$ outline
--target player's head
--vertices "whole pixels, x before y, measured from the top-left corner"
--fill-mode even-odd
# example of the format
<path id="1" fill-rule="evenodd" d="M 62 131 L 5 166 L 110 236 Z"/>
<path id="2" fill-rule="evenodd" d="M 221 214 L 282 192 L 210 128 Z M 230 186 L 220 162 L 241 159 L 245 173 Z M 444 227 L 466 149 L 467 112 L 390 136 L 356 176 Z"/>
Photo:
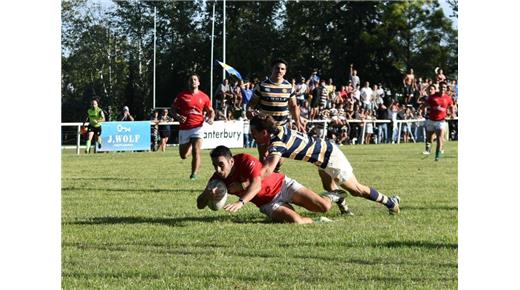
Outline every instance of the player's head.
<path id="1" fill-rule="evenodd" d="M 271 65 L 272 67 L 272 78 L 283 78 L 285 75 L 287 68 L 287 62 L 283 59 L 279 58 L 272 61 Z"/>
<path id="2" fill-rule="evenodd" d="M 443 92 L 447 91 L 448 87 L 447 83 L 445 81 L 441 81 L 440 83 L 439 81 L 439 92 L 443 93 Z"/>
<path id="3" fill-rule="evenodd" d="M 188 79 L 188 88 L 191 89 L 195 89 L 199 87 L 200 85 L 200 79 L 199 75 L 195 74 L 191 74 Z"/>
<path id="4" fill-rule="evenodd" d="M 212 160 L 212 163 L 216 173 L 223 179 L 227 178 L 232 171 L 234 163 L 234 160 L 231 152 L 229 148 L 225 146 L 221 145 L 211 151 L 210 155 Z"/>
<path id="5" fill-rule="evenodd" d="M 97 98 L 93 98 L 91 101 L 91 104 L 93 108 L 97 108 L 98 106 L 98 100 Z"/>
<path id="6" fill-rule="evenodd" d="M 260 113 L 252 118 L 250 121 L 250 127 L 252 136 L 258 144 L 265 144 L 270 140 L 270 135 L 276 132 L 277 128 L 274 120 L 272 116 Z"/>

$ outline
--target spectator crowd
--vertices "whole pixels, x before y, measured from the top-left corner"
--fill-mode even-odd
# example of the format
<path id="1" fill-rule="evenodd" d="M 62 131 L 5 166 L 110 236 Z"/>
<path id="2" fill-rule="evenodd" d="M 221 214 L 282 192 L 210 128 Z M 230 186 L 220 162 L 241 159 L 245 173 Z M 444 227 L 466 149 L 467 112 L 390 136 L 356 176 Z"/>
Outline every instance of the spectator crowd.
<path id="1" fill-rule="evenodd" d="M 458 140 L 457 127 L 458 91 L 457 80 L 448 80 L 441 69 L 436 68 L 432 77 L 416 77 L 412 69 L 408 70 L 403 78 L 403 89 L 392 92 L 382 81 L 374 82 L 363 79 L 353 65 L 349 66 L 348 84 L 335 85 L 333 78 L 321 77 L 317 68 L 306 78 L 302 76 L 290 79 L 299 108 L 301 121 L 306 127 L 307 133 L 311 136 L 330 139 L 340 145 L 359 144 L 396 143 L 400 140 L 405 143 L 412 141 L 424 141 L 424 121 L 427 117 L 426 109 L 423 105 L 427 96 L 427 87 L 433 84 L 437 87 L 442 80 L 448 84 L 447 94 L 453 99 L 454 109 L 448 114 L 449 134 L 448 139 Z M 213 98 L 213 106 L 215 110 L 215 120 L 231 121 L 236 120 L 246 120 L 246 105 L 252 100 L 254 89 L 262 81 L 256 78 L 250 81 L 224 79 L 222 84 L 218 85 Z M 173 121 L 167 109 L 153 110 L 151 119 L 154 123 L 151 129 L 153 151 L 164 151 L 170 134 L 170 125 L 158 125 L 160 123 Z M 255 143 L 248 132 L 248 122 L 245 126 L 244 147 L 256 147 Z M 126 105 L 117 120 L 124 121 L 134 121 L 129 109 Z M 396 120 L 417 120 L 412 122 L 402 124 L 400 134 Z M 107 115 L 111 115 L 111 107 Z M 388 122 L 377 122 L 382 120 Z"/>
<path id="2" fill-rule="evenodd" d="M 341 145 L 349 144 L 396 143 L 400 139 L 405 143 L 415 140 L 424 142 L 424 121 L 427 116 L 426 109 L 423 105 L 427 96 L 427 87 L 432 84 L 438 87 L 439 83 L 443 81 L 448 84 L 447 94 L 453 99 L 454 109 L 448 114 L 450 139 L 457 140 L 457 103 L 458 95 L 457 80 L 448 80 L 441 69 L 436 68 L 432 77 L 415 77 L 413 69 L 409 69 L 404 77 L 402 90 L 392 92 L 382 81 L 374 82 L 362 79 L 355 68 L 351 64 L 347 84 L 335 85 L 333 78 L 324 78 L 320 76 L 317 69 L 313 70 L 309 77 L 292 78 L 291 81 L 300 111 L 301 122 L 306 124 L 307 133 L 312 136 L 325 137 Z M 229 79 L 224 79 L 223 83 L 217 87 L 213 103 L 216 113 L 216 120 L 246 120 L 246 107 L 253 95 L 254 88 L 259 84 L 260 80 L 245 81 L 239 80 L 231 83 Z M 400 136 L 396 120 L 419 120 L 402 124 Z M 390 122 L 376 122 L 383 119 Z M 245 145 L 249 148 L 250 144 L 248 140 Z M 326 131 L 323 122 L 327 122 Z M 365 130 L 364 140 L 361 139 Z"/>

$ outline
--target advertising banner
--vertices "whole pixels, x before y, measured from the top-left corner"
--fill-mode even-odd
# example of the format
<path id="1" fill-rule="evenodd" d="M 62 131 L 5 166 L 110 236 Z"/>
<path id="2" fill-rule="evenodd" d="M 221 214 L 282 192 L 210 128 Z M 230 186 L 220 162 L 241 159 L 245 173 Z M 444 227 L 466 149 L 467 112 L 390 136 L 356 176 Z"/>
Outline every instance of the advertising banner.
<path id="1" fill-rule="evenodd" d="M 151 138 L 151 129 L 150 121 L 135 121 L 131 122 L 102 122 L 102 131 L 101 135 L 102 141 L 102 147 L 97 151 L 127 151 L 146 150 L 150 150 Z"/>
<path id="2" fill-rule="evenodd" d="M 204 123 L 203 128 L 204 138 L 202 146 L 202 149 L 211 149 L 215 148 L 220 145 L 224 145 L 230 148 L 243 148 L 243 141 L 244 121 L 216 121 L 211 125 Z"/>

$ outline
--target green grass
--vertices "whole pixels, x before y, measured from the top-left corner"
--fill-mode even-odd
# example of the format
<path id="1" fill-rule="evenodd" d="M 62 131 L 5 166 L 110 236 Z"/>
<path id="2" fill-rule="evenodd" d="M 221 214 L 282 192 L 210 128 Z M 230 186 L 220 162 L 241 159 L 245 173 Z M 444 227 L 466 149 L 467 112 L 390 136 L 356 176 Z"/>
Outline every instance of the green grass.
<path id="1" fill-rule="evenodd" d="M 299 225 L 270 223 L 252 203 L 234 215 L 224 211 L 196 210 L 196 198 L 213 172 L 208 151 L 203 151 L 202 169 L 198 181 L 189 181 L 190 160 L 181 160 L 175 147 L 166 152 L 116 153 L 77 156 L 73 150 L 62 153 L 62 288 L 67 289 L 333 289 L 457 289 L 457 217 L 457 142 L 448 142 L 443 160 L 433 162 L 433 156 L 422 157 L 423 144 L 341 146 L 352 164 L 358 180 L 389 195 L 398 194 L 402 199 L 401 216 L 390 216 L 383 206 L 364 199 L 350 197 L 346 200 L 356 216 L 343 218 L 336 207 L 324 215 L 336 221 L 329 224 Z M 322 192 L 316 166 L 299 161 L 286 160 L 282 169 L 284 173 L 317 192 Z M 232 153 L 247 152 L 257 156 L 256 149 L 234 149 Z M 320 216 L 297 207 L 302 215 L 314 217 Z"/>

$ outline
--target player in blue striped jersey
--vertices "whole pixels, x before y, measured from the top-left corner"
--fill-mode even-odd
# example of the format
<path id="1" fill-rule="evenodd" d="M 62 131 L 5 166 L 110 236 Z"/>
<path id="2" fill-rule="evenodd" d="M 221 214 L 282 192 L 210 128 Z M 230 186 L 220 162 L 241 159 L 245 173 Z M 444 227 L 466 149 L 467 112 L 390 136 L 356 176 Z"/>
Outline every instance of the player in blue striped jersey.
<path id="1" fill-rule="evenodd" d="M 260 114 L 253 117 L 250 123 L 251 133 L 256 142 L 268 145 L 267 153 L 262 170 L 262 176 L 269 176 L 273 171 L 281 157 L 307 161 L 319 167 L 319 173 L 324 189 L 329 192 L 338 192 L 338 185 L 354 196 L 361 197 L 381 203 L 389 209 L 390 214 L 398 214 L 400 211 L 400 199 L 398 196 L 388 197 L 378 191 L 373 187 L 369 187 L 358 182 L 355 176 L 351 165 L 341 150 L 334 144 L 328 141 L 319 138 L 315 139 L 295 130 L 291 130 L 285 126 L 278 126 L 271 116 Z M 334 203 L 338 201 L 333 199 Z"/>
<path id="2" fill-rule="evenodd" d="M 288 126 L 289 114 L 294 122 L 299 131 L 305 132 L 305 125 L 301 122 L 300 115 L 300 111 L 298 106 L 294 88 L 291 83 L 284 79 L 287 69 L 287 62 L 282 59 L 276 59 L 271 63 L 272 67 L 271 76 L 262 82 L 255 88 L 253 97 L 248 104 L 247 111 L 248 118 L 250 119 L 258 112 L 272 116 L 278 126 Z M 257 143 L 257 148 L 259 155 L 259 159 L 262 163 L 267 149 L 266 144 L 261 143 Z M 281 159 L 274 171 L 278 172 L 283 161 Z"/>

